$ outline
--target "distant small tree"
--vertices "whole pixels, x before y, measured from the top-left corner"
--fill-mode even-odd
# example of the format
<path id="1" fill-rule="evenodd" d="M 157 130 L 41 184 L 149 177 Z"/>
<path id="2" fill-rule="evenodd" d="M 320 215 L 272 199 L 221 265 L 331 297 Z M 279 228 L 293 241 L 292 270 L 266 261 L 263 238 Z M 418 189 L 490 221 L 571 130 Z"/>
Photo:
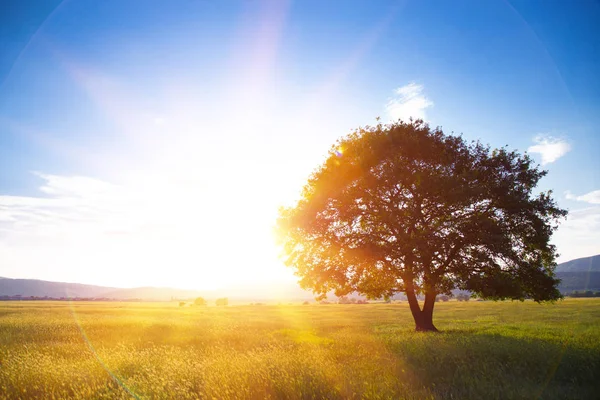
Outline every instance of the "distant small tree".
<path id="1" fill-rule="evenodd" d="M 438 298 L 440 301 L 446 302 L 450 300 L 448 299 L 450 299 L 448 295 L 442 295 L 438 296 Z"/>
<path id="2" fill-rule="evenodd" d="M 186 302 L 182 301 L 179 302 L 179 307 L 184 307 L 186 304 Z"/>
<path id="3" fill-rule="evenodd" d="M 308 305 L 311 303 L 309 301 L 305 301 L 304 300 L 303 305 Z"/>
<path id="4" fill-rule="evenodd" d="M 219 306 L 227 306 L 228 304 L 228 298 L 226 297 L 222 298 L 220 298 L 216 299 L 216 305 Z"/>
<path id="5" fill-rule="evenodd" d="M 199 306 L 206 306 L 207 304 L 206 300 L 204 298 L 200 297 L 199 297 L 194 300 L 194 305 Z"/>

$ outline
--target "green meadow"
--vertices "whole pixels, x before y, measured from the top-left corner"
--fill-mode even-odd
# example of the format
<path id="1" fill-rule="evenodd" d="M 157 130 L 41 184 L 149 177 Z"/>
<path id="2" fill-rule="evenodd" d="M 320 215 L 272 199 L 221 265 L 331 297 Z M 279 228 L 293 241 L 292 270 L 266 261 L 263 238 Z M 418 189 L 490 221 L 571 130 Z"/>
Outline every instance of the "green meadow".
<path id="1" fill-rule="evenodd" d="M 600 399 L 600 299 L 568 299 L 557 303 L 540 305 L 532 302 L 437 302 L 434 320 L 441 333 L 416 333 L 407 304 L 329 305 L 280 305 L 209 307 L 179 307 L 177 303 L 0 302 L 0 399 L 83 399 L 370 399 Z"/>

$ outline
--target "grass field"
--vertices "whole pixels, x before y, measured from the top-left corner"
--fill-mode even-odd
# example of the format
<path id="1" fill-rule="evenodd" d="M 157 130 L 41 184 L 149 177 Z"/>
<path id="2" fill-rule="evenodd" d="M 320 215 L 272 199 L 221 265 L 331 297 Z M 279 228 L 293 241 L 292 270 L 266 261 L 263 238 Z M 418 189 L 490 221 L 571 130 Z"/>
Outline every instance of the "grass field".
<path id="1" fill-rule="evenodd" d="M 450 302 L 437 304 L 434 319 L 442 334 L 415 333 L 407 304 L 248 306 L 192 308 L 180 308 L 174 303 L 0 302 L 0 398 L 114 398 L 191 399 L 195 398 L 376 399 L 600 399 L 600 299 L 569 299 L 550 306 L 527 302 Z"/>

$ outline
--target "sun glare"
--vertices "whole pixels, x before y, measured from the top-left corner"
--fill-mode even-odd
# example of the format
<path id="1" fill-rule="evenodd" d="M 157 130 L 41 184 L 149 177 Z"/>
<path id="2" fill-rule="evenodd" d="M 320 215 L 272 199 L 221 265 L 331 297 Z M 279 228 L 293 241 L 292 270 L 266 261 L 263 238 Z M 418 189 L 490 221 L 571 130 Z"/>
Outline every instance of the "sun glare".
<path id="1" fill-rule="evenodd" d="M 124 287 L 141 282 L 161 282 L 166 286 L 209 289 L 291 279 L 292 273 L 282 266 L 271 234 L 279 205 L 291 203 L 301 180 L 310 172 L 297 165 L 295 176 L 278 168 L 287 156 L 267 143 L 279 122 L 277 116 L 265 114 L 264 101 L 255 102 L 247 95 L 244 104 L 236 104 L 243 109 L 242 118 L 232 120 L 194 107 L 202 101 L 175 81 L 171 86 L 177 88 L 159 102 L 160 109 L 152 112 L 139 107 L 145 101 L 117 81 L 80 67 L 71 66 L 71 74 L 111 121 L 125 132 L 129 149 L 124 158 L 113 152 L 102 155 L 102 175 L 110 177 L 114 183 L 108 186 L 100 198 L 86 199 L 102 210 L 103 231 L 81 246 L 95 253 L 103 253 L 98 264 L 114 265 L 119 274 L 118 283 Z M 99 248 L 110 248 L 108 254 Z"/>

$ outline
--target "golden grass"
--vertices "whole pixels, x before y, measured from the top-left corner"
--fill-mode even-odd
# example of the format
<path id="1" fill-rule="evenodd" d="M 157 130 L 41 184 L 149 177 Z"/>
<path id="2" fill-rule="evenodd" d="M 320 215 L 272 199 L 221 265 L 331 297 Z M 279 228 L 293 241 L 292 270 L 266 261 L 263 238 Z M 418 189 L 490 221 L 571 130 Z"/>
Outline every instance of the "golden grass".
<path id="1" fill-rule="evenodd" d="M 177 303 L 0 302 L 0 399 L 32 398 L 57 399 L 67 398 L 220 399 L 351 399 L 507 399 L 540 398 L 555 399 L 596 398 L 600 392 L 600 299 L 569 299 L 553 305 L 501 302 L 437 303 L 434 319 L 442 334 L 416 333 L 406 304 L 192 307 L 180 308 Z"/>

